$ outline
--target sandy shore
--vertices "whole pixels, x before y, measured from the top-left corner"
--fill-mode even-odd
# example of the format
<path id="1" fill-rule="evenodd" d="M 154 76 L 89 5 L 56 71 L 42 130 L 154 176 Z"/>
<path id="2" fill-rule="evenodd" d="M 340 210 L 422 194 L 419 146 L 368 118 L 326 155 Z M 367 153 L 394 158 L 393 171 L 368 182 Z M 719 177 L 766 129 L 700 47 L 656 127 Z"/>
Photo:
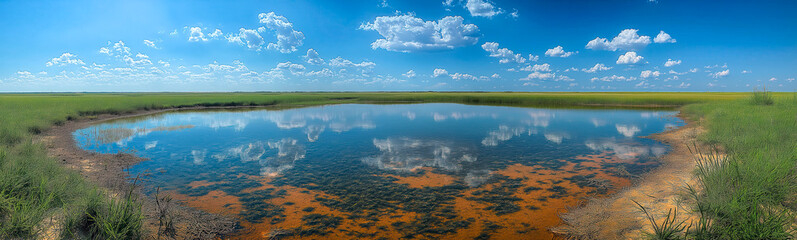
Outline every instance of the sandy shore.
<path id="1" fill-rule="evenodd" d="M 634 201 L 645 207 L 657 221 L 661 222 L 670 210 L 677 211 L 679 221 L 690 221 L 698 218 L 691 210 L 691 204 L 687 202 L 688 198 L 687 185 L 696 186 L 696 179 L 693 172 L 696 167 L 695 156 L 688 148 L 697 143 L 696 137 L 701 133 L 702 129 L 697 123 L 687 120 L 687 125 L 679 128 L 651 135 L 646 137 L 660 141 L 670 146 L 670 151 L 660 158 L 661 166 L 641 176 L 634 185 L 621 191 L 610 198 L 589 200 L 584 205 L 562 214 L 562 218 L 566 224 L 551 230 L 555 232 L 571 238 L 582 239 L 642 239 L 645 233 L 652 233 L 652 227 L 645 215 Z M 684 120 L 684 115 L 678 115 Z M 697 147 L 702 148 L 698 143 Z"/>

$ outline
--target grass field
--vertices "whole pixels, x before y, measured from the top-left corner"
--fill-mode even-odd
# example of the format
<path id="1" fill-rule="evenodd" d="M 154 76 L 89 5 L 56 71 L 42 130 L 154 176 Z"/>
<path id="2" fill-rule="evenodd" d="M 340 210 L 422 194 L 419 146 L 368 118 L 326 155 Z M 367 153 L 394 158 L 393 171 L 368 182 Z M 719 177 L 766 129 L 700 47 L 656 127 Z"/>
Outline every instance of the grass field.
<path id="1" fill-rule="evenodd" d="M 783 214 L 795 209 L 793 171 L 797 155 L 795 113 L 797 102 L 792 93 L 776 93 L 774 105 L 756 106 L 747 100 L 749 93 L 435 93 L 427 92 L 391 93 L 167 93 L 115 94 L 0 94 L 0 238 L 28 238 L 36 236 L 42 221 L 49 216 L 66 215 L 67 234 L 77 230 L 98 238 L 133 238 L 140 235 L 141 213 L 133 199 L 109 200 L 104 193 L 72 171 L 64 168 L 46 155 L 46 148 L 33 142 L 34 135 L 63 122 L 104 113 L 119 114 L 142 110 L 195 106 L 224 106 L 267 105 L 290 106 L 347 103 L 445 102 L 475 104 L 550 107 L 640 107 L 644 106 L 675 107 L 687 105 L 684 109 L 692 116 L 704 118 L 709 131 L 703 140 L 724 146 L 733 161 L 727 161 L 705 174 L 705 192 L 699 194 L 700 206 L 705 206 L 707 215 L 714 220 L 712 236 L 734 236 L 739 233 L 745 236 L 774 236 L 785 233 L 786 229 L 773 227 L 788 220 Z M 749 212 L 758 213 L 757 217 L 746 217 L 739 214 Z M 725 187 L 721 183 L 731 181 L 734 185 Z M 761 223 L 757 220 L 771 218 L 771 222 Z"/>

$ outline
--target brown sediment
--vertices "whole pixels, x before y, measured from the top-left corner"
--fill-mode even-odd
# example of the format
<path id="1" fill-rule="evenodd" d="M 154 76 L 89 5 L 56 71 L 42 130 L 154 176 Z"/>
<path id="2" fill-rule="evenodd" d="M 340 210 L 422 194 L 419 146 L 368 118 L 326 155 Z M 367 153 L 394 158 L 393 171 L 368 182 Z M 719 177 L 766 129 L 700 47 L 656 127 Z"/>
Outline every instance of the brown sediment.
<path id="1" fill-rule="evenodd" d="M 450 175 L 435 173 L 431 171 L 434 170 L 430 167 L 424 167 L 415 170 L 424 170 L 424 174 L 417 176 L 401 176 L 390 174 L 383 175 L 383 176 L 396 178 L 397 180 L 393 183 L 406 184 L 409 186 L 414 188 L 433 187 L 438 187 L 448 185 L 454 183 L 456 177 Z"/>
<path id="2" fill-rule="evenodd" d="M 690 222 L 698 218 L 691 210 L 691 204 L 685 199 L 687 185 L 695 186 L 696 180 L 692 172 L 696 168 L 695 157 L 688 148 L 693 144 L 698 144 L 696 147 L 703 148 L 697 143 L 696 138 L 702 130 L 696 123 L 687 120 L 687 125 L 682 127 L 651 135 L 650 138 L 666 143 L 671 147 L 670 151 L 660 159 L 661 166 L 643 175 L 639 181 L 634 186 L 624 189 L 610 198 L 589 200 L 579 208 L 572 209 L 566 213 L 562 214 L 564 224 L 551 230 L 568 238 L 583 239 L 641 239 L 645 233 L 652 233 L 652 226 L 634 201 L 646 208 L 657 221 L 661 221 L 670 210 L 678 210 L 678 221 Z"/>
<path id="3" fill-rule="evenodd" d="M 523 199 L 516 204 L 522 209 L 516 212 L 499 215 L 487 208 L 490 204 L 471 199 L 476 191 L 493 189 L 501 183 L 488 184 L 466 190 L 462 196 L 454 198 L 453 208 L 460 219 L 472 219 L 471 225 L 454 233 L 434 236 L 439 239 L 463 239 L 479 237 L 486 225 L 492 223 L 502 226 L 489 234 L 496 239 L 549 239 L 557 237 L 547 229 L 562 223 L 558 215 L 569 207 L 576 206 L 583 198 L 607 196 L 615 192 L 613 190 L 631 185 L 630 179 L 614 175 L 614 168 L 602 167 L 607 163 L 633 162 L 632 160 L 622 159 L 608 152 L 599 154 L 583 155 L 575 158 L 575 162 L 556 169 L 539 166 L 511 165 L 504 169 L 493 173 L 513 179 L 521 179 L 524 187 L 537 187 L 532 191 L 517 191 L 514 196 Z M 347 217 L 352 213 L 332 209 L 319 203 L 316 198 L 335 198 L 321 192 L 298 187 L 270 185 L 270 177 L 248 176 L 259 180 L 263 186 L 241 191 L 250 192 L 272 188 L 286 191 L 286 195 L 268 200 L 272 204 L 284 207 L 284 221 L 272 223 L 265 219 L 258 224 L 240 220 L 244 230 L 233 239 L 249 239 L 266 238 L 281 231 L 285 232 L 301 227 L 303 223 L 302 217 L 311 214 L 323 214 L 342 218 L 340 225 L 323 236 L 310 236 L 331 239 L 347 239 L 355 237 L 362 239 L 373 239 L 384 237 L 391 239 L 403 238 L 404 234 L 393 227 L 393 223 L 417 220 L 422 214 L 398 210 L 382 214 L 378 221 L 372 222 L 361 219 L 352 220 Z M 208 212 L 217 213 L 226 211 L 228 204 L 238 202 L 234 199 L 219 197 L 212 193 L 206 197 L 180 198 L 188 205 Z M 397 179 L 393 182 L 408 183 L 411 187 L 436 186 L 446 183 L 453 183 L 453 176 L 434 173 L 429 169 L 424 169 L 423 175 L 408 177 L 388 175 Z M 594 193 L 595 187 L 583 187 L 563 178 L 588 175 L 595 174 L 593 178 L 604 180 L 611 186 L 605 193 Z M 548 190 L 556 186 L 566 189 L 567 194 L 560 195 Z M 191 183 L 205 186 L 212 184 L 208 182 Z M 284 236 L 288 239 L 297 239 L 303 237 L 297 236 Z M 218 203 L 209 204 L 205 201 L 223 201 Z M 370 223 L 371 227 L 364 227 L 359 224 Z"/>

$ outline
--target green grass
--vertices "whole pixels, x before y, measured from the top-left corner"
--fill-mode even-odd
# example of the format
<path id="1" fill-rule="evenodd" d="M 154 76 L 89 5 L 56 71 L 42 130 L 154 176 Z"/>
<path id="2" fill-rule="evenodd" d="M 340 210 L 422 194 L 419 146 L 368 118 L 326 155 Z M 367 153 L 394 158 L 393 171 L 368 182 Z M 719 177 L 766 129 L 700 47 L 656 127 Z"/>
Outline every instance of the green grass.
<path id="1" fill-rule="evenodd" d="M 795 176 L 795 167 L 797 163 L 797 99 L 784 95 L 773 97 L 773 104 L 762 104 L 757 100 L 752 100 L 761 96 L 755 95 L 748 99 L 690 105 L 685 107 L 684 111 L 696 119 L 701 119 L 708 132 L 700 137 L 701 141 L 722 147 L 727 156 L 725 159 L 700 159 L 697 173 L 702 191 L 695 193 L 697 208 L 712 223 L 710 227 L 698 235 L 707 236 L 711 239 L 777 239 L 790 238 L 792 234 L 793 213 L 797 208 L 797 176 Z"/>
<path id="2" fill-rule="evenodd" d="M 738 200 L 764 200 L 763 203 L 774 206 L 787 200 L 794 190 L 786 183 L 754 183 L 748 181 L 764 181 L 779 180 L 793 168 L 793 145 L 790 160 L 784 143 L 794 142 L 794 110 L 785 111 L 783 101 L 790 94 L 774 93 L 776 104 L 768 106 L 755 106 L 744 100 L 750 93 L 518 93 L 390 92 L 372 92 L 367 93 L 138 93 L 116 94 L 0 94 L 0 238 L 29 238 L 36 235 L 43 219 L 52 216 L 64 215 L 68 238 L 84 235 L 89 238 L 128 237 L 139 236 L 141 223 L 137 202 L 128 198 L 109 198 L 93 184 L 86 181 L 75 172 L 64 168 L 47 156 L 45 147 L 33 141 L 35 135 L 64 122 L 105 113 L 120 114 L 141 110 L 197 106 L 234 106 L 257 105 L 295 106 L 343 103 L 378 103 L 445 102 L 474 104 L 546 107 L 636 107 L 647 106 L 670 107 L 701 103 L 687 108 L 695 115 L 705 116 L 711 133 L 705 137 L 706 141 L 716 142 L 739 154 L 739 159 L 768 159 L 766 163 L 742 164 L 746 172 L 768 178 L 747 179 L 750 175 L 739 181 L 747 187 L 762 186 L 753 192 L 746 192 Z M 718 214 L 732 214 L 721 212 L 720 208 L 728 206 L 713 204 Z M 739 202 L 734 210 L 748 208 Z M 746 115 L 744 111 L 755 111 L 754 115 Z M 722 198 L 724 193 L 719 192 L 715 198 Z M 755 127 L 767 128 L 763 131 L 756 131 Z"/>

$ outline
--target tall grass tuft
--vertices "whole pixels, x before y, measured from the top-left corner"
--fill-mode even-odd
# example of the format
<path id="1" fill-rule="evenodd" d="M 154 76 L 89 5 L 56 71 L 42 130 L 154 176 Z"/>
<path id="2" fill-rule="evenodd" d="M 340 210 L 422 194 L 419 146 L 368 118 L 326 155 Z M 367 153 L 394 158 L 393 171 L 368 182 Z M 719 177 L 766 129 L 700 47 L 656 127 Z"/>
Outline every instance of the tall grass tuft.
<path id="1" fill-rule="evenodd" d="M 654 232 L 652 233 L 648 233 L 648 238 L 655 240 L 675 240 L 686 239 L 685 234 L 691 226 L 686 224 L 685 221 L 677 221 L 677 209 L 670 209 L 665 217 L 662 222 L 657 222 L 655 218 L 648 212 L 646 208 L 636 201 L 632 200 L 638 207 L 646 216 L 649 221 L 652 225 Z"/>
<path id="2" fill-rule="evenodd" d="M 752 104 L 757 105 L 770 105 L 774 104 L 774 99 L 771 93 L 766 90 L 766 88 L 764 88 L 760 90 L 756 89 L 753 90 L 751 100 L 750 100 Z"/>

